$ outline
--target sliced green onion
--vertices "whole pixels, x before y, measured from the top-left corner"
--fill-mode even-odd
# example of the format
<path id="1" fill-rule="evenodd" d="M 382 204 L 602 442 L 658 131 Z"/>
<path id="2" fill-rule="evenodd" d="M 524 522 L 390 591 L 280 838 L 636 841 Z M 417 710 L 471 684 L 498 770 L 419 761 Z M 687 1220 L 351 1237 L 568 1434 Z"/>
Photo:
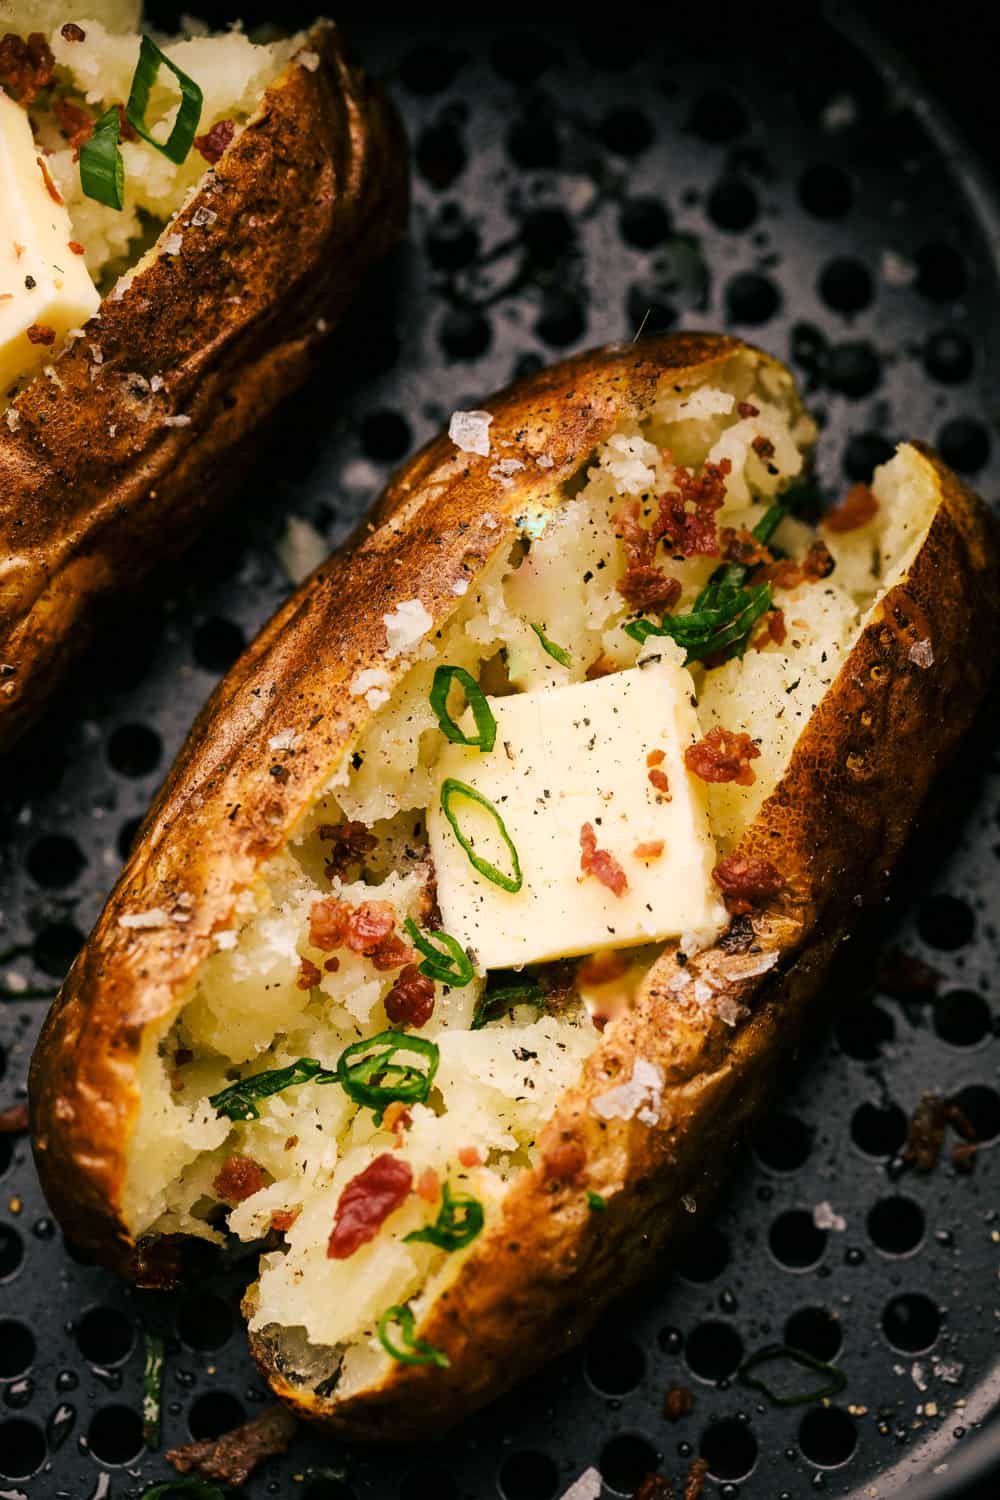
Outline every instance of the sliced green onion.
<path id="1" fill-rule="evenodd" d="M 380 1123 L 384 1109 L 393 1101 L 423 1102 L 427 1099 L 440 1061 L 439 1049 L 435 1043 L 413 1035 L 390 1030 L 350 1045 L 341 1055 L 337 1063 L 336 1077 L 352 1101 L 376 1111 L 376 1123 Z M 394 1060 L 400 1053 L 411 1053 L 426 1060 L 426 1067 Z"/>
<path id="2" fill-rule="evenodd" d="M 545 996 L 540 986 L 534 980 L 511 985 L 484 992 L 479 998 L 471 1024 L 470 1029 L 479 1029 L 496 1019 L 506 1010 L 516 1004 L 531 1004 L 540 1009 L 545 1009 Z"/>
<path id="3" fill-rule="evenodd" d="M 455 988 L 465 987 L 474 978 L 474 970 L 471 960 L 456 939 L 439 929 L 422 935 L 412 919 L 407 918 L 404 927 L 413 944 L 426 960 L 419 967 L 419 971 L 426 976 Z"/>
<path id="4" fill-rule="evenodd" d="M 450 1362 L 446 1354 L 424 1340 L 414 1338 L 414 1321 L 412 1313 L 407 1306 L 394 1305 L 386 1309 L 379 1320 L 377 1333 L 379 1340 L 386 1352 L 399 1362 L 412 1365 L 434 1365 L 441 1368 L 449 1368 Z M 390 1337 L 390 1328 L 395 1324 L 399 1327 L 401 1347 L 393 1343 Z"/>
<path id="5" fill-rule="evenodd" d="M 201 88 L 169 59 L 149 37 L 144 35 L 141 40 L 140 54 L 126 107 L 126 118 L 141 137 L 175 164 L 183 163 L 191 149 L 201 116 L 203 99 Z M 159 142 L 150 133 L 146 123 L 146 115 L 152 89 L 162 65 L 173 73 L 180 87 L 181 101 L 173 127 L 166 143 Z"/>
<path id="6" fill-rule="evenodd" d="M 96 122 L 91 136 L 80 145 L 79 158 L 80 181 L 84 195 L 120 212 L 124 199 L 124 164 L 120 148 L 121 124 L 118 106 L 112 105 Z"/>
<path id="7" fill-rule="evenodd" d="M 516 848 L 510 838 L 500 814 L 492 802 L 466 783 L 454 778 L 446 778 L 441 787 L 440 805 L 458 840 L 475 869 L 492 882 L 508 892 L 515 893 L 522 888 L 523 878 Z M 483 807 L 494 820 L 512 860 L 513 872 L 511 876 L 506 875 L 485 859 L 475 853 L 470 840 L 463 834 L 451 806 L 455 797 L 464 797 Z"/>
<path id="8" fill-rule="evenodd" d="M 438 719 L 440 729 L 449 741 L 488 752 L 493 749 L 496 737 L 496 720 L 479 685 L 469 672 L 458 666 L 442 665 L 435 670 L 429 701 Z M 448 711 L 447 702 L 450 690 L 455 680 L 463 689 L 476 725 L 477 735 L 468 737 Z"/>
<path id="9" fill-rule="evenodd" d="M 154 1450 L 159 1447 L 161 1426 L 162 1381 L 164 1358 L 164 1342 L 161 1336 L 146 1331 L 144 1335 L 144 1356 L 142 1414 L 143 1436 L 146 1447 Z"/>
<path id="10" fill-rule="evenodd" d="M 179 1495 L 189 1495 L 197 1497 L 201 1500 L 227 1500 L 224 1492 L 217 1486 L 201 1479 L 186 1477 L 179 1477 L 155 1485 L 142 1493 L 141 1500 L 170 1500 Z"/>
<path id="11" fill-rule="evenodd" d="M 754 624 L 772 605 L 770 582 L 746 588 L 722 582 L 710 582 L 698 597 L 692 610 L 685 615 L 665 616 L 660 624 L 647 619 L 633 620 L 624 626 L 625 633 L 642 645 L 650 636 L 669 637 L 686 649 L 686 665 L 732 647 L 742 656 Z"/>
<path id="12" fill-rule="evenodd" d="M 595 1212 L 605 1212 L 607 1209 L 607 1203 L 604 1197 L 595 1191 L 588 1190 L 586 1195 L 589 1209 Z"/>
<path id="13" fill-rule="evenodd" d="M 448 1252 L 463 1248 L 472 1242 L 482 1230 L 484 1222 L 484 1212 L 481 1203 L 471 1195 L 451 1192 L 450 1185 L 446 1180 L 443 1187 L 441 1206 L 435 1223 L 405 1236 L 404 1242 L 428 1243 Z"/>
<path id="14" fill-rule="evenodd" d="M 533 622 L 529 622 L 531 628 L 536 635 L 544 651 L 561 665 L 568 668 L 572 666 L 572 658 L 569 651 L 550 640 L 545 634 L 542 626 Z"/>
<path id="15" fill-rule="evenodd" d="M 254 1101 L 266 1098 L 289 1087 L 309 1081 L 325 1084 L 337 1081 L 337 1073 L 324 1069 L 316 1059 L 302 1058 L 284 1068 L 270 1070 L 239 1080 L 209 1098 L 209 1103 L 215 1107 L 218 1115 L 224 1115 L 234 1121 L 259 1119 L 259 1112 Z"/>
<path id="16" fill-rule="evenodd" d="M 772 1344 L 762 1348 L 745 1361 L 738 1371 L 740 1380 L 746 1385 L 762 1392 L 774 1405 L 788 1407 L 815 1402 L 840 1393 L 847 1385 L 847 1375 L 836 1366 L 822 1361 L 803 1350 L 782 1344 Z M 786 1360 L 803 1368 L 825 1375 L 828 1379 L 826 1384 L 813 1390 L 785 1397 L 773 1391 L 765 1381 L 751 1377 L 751 1372 L 760 1366 L 773 1363 L 781 1360 Z"/>

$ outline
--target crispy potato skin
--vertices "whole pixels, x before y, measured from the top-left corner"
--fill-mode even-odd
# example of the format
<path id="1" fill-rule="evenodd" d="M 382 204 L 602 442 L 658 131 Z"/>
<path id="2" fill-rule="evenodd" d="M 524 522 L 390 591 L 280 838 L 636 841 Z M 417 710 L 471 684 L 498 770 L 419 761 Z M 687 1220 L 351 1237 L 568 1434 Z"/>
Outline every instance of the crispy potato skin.
<path id="1" fill-rule="evenodd" d="M 55 365 L 59 383 L 38 376 L 18 399 L 16 432 L 0 417 L 0 750 L 8 748 L 33 720 L 90 633 L 97 604 L 116 592 L 134 589 L 159 560 L 188 546 L 244 472 L 253 453 L 248 435 L 305 379 L 319 345 L 342 314 L 364 271 L 403 233 L 407 209 L 406 144 L 395 110 L 349 61 L 336 28 L 323 21 L 312 30 L 307 47 L 320 61 L 313 69 L 293 59 L 267 91 L 260 108 L 168 232 L 182 235 L 179 253 L 161 255 L 138 271 L 122 297 L 109 293 L 98 314 Z M 168 416 L 190 417 L 190 425 L 164 426 Z M 161 375 L 165 388 L 151 394 L 147 381 Z M 215 216 L 198 224 L 200 208 Z"/>
<path id="2" fill-rule="evenodd" d="M 680 1198 L 689 1193 L 701 1210 L 725 1172 L 732 1142 L 757 1109 L 784 1054 L 796 1043 L 827 965 L 862 902 L 878 893 L 932 778 L 971 719 L 985 689 L 998 625 L 996 538 L 981 504 L 928 453 L 941 482 L 942 504 L 910 577 L 886 597 L 797 745 L 789 769 L 741 843 L 742 852 L 765 852 L 787 879 L 784 895 L 757 917 L 746 943 L 729 936 L 682 967 L 670 951 L 655 966 L 634 1011 L 611 1025 L 542 1138 L 542 1164 L 521 1177 L 506 1198 L 503 1220 L 473 1245 L 418 1330 L 450 1355 L 449 1370 L 393 1365 L 383 1383 L 348 1400 L 318 1399 L 278 1371 L 266 1340 L 251 1343 L 276 1392 L 302 1414 L 353 1438 L 399 1441 L 440 1432 L 586 1333 L 612 1297 L 642 1276 L 688 1217 Z M 135 1068 L 143 1027 L 175 1012 L 218 928 L 228 927 L 234 899 L 282 844 L 370 713 L 349 687 L 356 672 L 377 665 L 401 676 L 406 661 L 386 663 L 383 613 L 416 596 L 440 624 L 457 606 L 452 585 L 484 564 L 528 503 L 542 505 L 622 417 L 642 410 L 662 385 L 702 382 L 742 346 L 711 335 L 678 335 L 595 351 L 538 374 L 490 401 L 492 454 L 515 453 L 526 463 L 510 490 L 442 436 L 395 477 L 369 526 L 305 583 L 225 678 L 205 707 L 149 815 L 133 856 L 49 1016 L 33 1060 L 30 1087 L 36 1159 L 50 1203 L 69 1234 L 128 1276 L 155 1281 L 170 1271 L 144 1265 L 119 1217 L 126 1141 L 136 1109 Z M 667 1079 L 660 1127 L 596 1117 L 589 1105 L 641 1056 L 660 1065 Z M 712 977 L 720 995 L 752 1008 L 748 1019 L 731 1030 L 675 987 L 688 972 Z M 182 919 L 156 930 L 122 930 L 120 915 L 160 906 Z M 572 1141 L 583 1145 L 587 1166 L 573 1182 L 559 1181 L 549 1169 Z M 927 634 L 934 640 L 935 667 L 923 672 L 907 658 L 911 643 Z M 294 751 L 268 754 L 268 737 L 291 727 L 300 733 Z M 608 1199 L 606 1214 L 587 1210 L 588 1186 Z"/>

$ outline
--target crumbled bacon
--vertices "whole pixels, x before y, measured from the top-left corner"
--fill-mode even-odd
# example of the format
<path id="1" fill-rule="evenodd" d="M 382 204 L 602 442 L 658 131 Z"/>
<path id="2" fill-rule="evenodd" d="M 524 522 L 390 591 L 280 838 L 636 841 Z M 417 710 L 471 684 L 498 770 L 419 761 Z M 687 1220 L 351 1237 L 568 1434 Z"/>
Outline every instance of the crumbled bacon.
<path id="1" fill-rule="evenodd" d="M 50 346 L 55 342 L 56 334 L 54 329 L 49 325 L 34 323 L 26 329 L 26 336 L 31 344 Z"/>
<path id="2" fill-rule="evenodd" d="M 591 1015 L 591 1021 L 594 1027 L 602 1034 L 612 1017 L 603 1012 L 594 1011 Z"/>
<path id="3" fill-rule="evenodd" d="M 576 977 L 578 985 L 597 986 L 612 982 L 622 977 L 628 971 L 629 961 L 625 954 L 617 950 L 613 950 L 590 955 L 582 960 L 577 969 Z"/>
<path id="4" fill-rule="evenodd" d="M 68 243 L 68 247 L 73 254 L 80 256 L 85 255 L 85 247 L 79 242 L 71 239 Z"/>
<path id="5" fill-rule="evenodd" d="M 472 1168 L 481 1165 L 481 1157 L 477 1148 L 469 1146 L 459 1148 L 457 1155 L 460 1163 L 463 1167 Z"/>
<path id="6" fill-rule="evenodd" d="M 744 527 L 736 528 L 727 526 L 722 528 L 719 539 L 721 557 L 727 561 L 736 562 L 748 567 L 770 564 L 774 560 L 771 551 L 753 535 L 752 531 Z"/>
<path id="7" fill-rule="evenodd" d="M 909 1123 L 903 1160 L 906 1164 L 923 1173 L 929 1172 L 937 1165 L 944 1142 L 947 1125 L 951 1125 L 962 1140 L 951 1149 L 951 1161 L 958 1172 L 972 1171 L 978 1143 L 976 1129 L 958 1103 L 931 1092 L 923 1093 Z"/>
<path id="8" fill-rule="evenodd" d="M 416 1192 L 424 1201 L 433 1204 L 437 1202 L 440 1196 L 440 1181 L 437 1173 L 432 1167 L 427 1167 L 422 1172 L 416 1184 Z"/>
<path id="9" fill-rule="evenodd" d="M 689 1468 L 685 1483 L 684 1500 L 700 1500 L 704 1492 L 705 1480 L 708 1473 L 708 1461 L 700 1457 L 693 1460 Z"/>
<path id="10" fill-rule="evenodd" d="M 787 627 L 785 621 L 784 611 L 780 609 L 773 609 L 765 613 L 762 621 L 764 629 L 754 638 L 753 645 L 755 649 L 762 650 L 771 643 L 782 645 L 787 637 Z"/>
<path id="11" fill-rule="evenodd" d="M 55 59 L 43 32 L 33 32 L 26 39 L 9 32 L 0 41 L 0 83 L 15 96 L 21 105 L 27 107 L 34 101 L 40 91 L 51 83 L 54 75 Z"/>
<path id="12" fill-rule="evenodd" d="M 310 914 L 310 943 L 324 952 L 343 946 L 354 952 L 371 958 L 377 968 L 384 970 L 403 966 L 413 958 L 413 949 L 393 935 L 395 911 L 389 902 L 367 901 L 355 907 L 334 897 L 327 897 L 314 902 Z"/>
<path id="13" fill-rule="evenodd" d="M 86 37 L 86 32 L 77 24 L 73 22 L 67 22 L 61 28 L 61 35 L 65 41 L 73 43 L 79 43 L 85 41 Z"/>
<path id="14" fill-rule="evenodd" d="M 327 1258 L 340 1260 L 349 1258 L 363 1245 L 374 1238 L 383 1223 L 405 1200 L 412 1188 L 412 1170 L 409 1164 L 387 1152 L 379 1155 L 366 1168 L 347 1183 L 339 1198 L 327 1249 Z"/>
<path id="15" fill-rule="evenodd" d="M 583 1145 L 579 1141 L 569 1140 L 561 1142 L 544 1152 L 543 1160 L 546 1176 L 554 1182 L 567 1183 L 579 1181 L 586 1165 L 587 1154 Z"/>
<path id="16" fill-rule="evenodd" d="M 22 1102 L 13 1105 L 0 1112 L 0 1134 L 19 1134 L 27 1131 L 29 1126 L 28 1106 L 26 1102 Z"/>
<path id="17" fill-rule="evenodd" d="M 194 138 L 193 145 L 206 161 L 213 165 L 219 161 L 232 140 L 235 132 L 235 126 L 233 121 L 225 119 L 218 122 L 205 134 Z"/>
<path id="18" fill-rule="evenodd" d="M 659 533 L 668 537 L 675 550 L 685 556 L 700 555 L 717 556 L 719 544 L 715 514 L 725 502 L 725 481 L 733 468 L 728 458 L 716 463 L 706 463 L 698 476 L 683 466 L 676 466 L 673 476 L 674 490 L 659 498 Z"/>
<path id="19" fill-rule="evenodd" d="M 660 800 L 671 801 L 669 786 L 669 781 L 665 772 L 658 768 L 654 768 L 648 771 L 648 781 L 660 795 Z"/>
<path id="20" fill-rule="evenodd" d="M 77 154 L 81 145 L 92 135 L 94 127 L 94 119 L 87 110 L 64 99 L 55 99 L 52 104 L 52 110 L 60 129 L 68 144 Z"/>
<path id="21" fill-rule="evenodd" d="M 401 968 L 412 963 L 416 956 L 415 950 L 398 935 L 390 934 L 379 942 L 370 955 L 374 967 L 381 972 Z"/>
<path id="22" fill-rule="evenodd" d="M 213 1191 L 218 1198 L 234 1203 L 241 1203 L 265 1187 L 267 1180 L 267 1176 L 263 1168 L 251 1158 L 235 1154 L 224 1161 L 212 1184 Z"/>
<path id="23" fill-rule="evenodd" d="M 679 579 L 668 577 L 654 561 L 656 549 L 663 530 L 657 521 L 648 529 L 641 524 L 639 501 L 631 500 L 612 518 L 622 542 L 626 558 L 626 569 L 616 586 L 618 591 L 635 611 L 655 610 L 665 612 L 673 607 L 683 590 Z"/>
<path id="24" fill-rule="evenodd" d="M 775 450 L 773 441 L 762 434 L 758 434 L 752 441 L 751 446 L 753 450 L 763 462 L 767 462 L 774 456 Z"/>
<path id="25" fill-rule="evenodd" d="M 597 680 L 613 673 L 616 669 L 616 665 L 610 657 L 603 653 L 586 668 L 585 677 L 587 681 Z"/>
<path id="26" fill-rule="evenodd" d="M 745 419 L 755 417 L 759 415 L 759 409 L 749 401 L 743 401 L 737 404 L 737 412 L 740 417 Z"/>
<path id="27" fill-rule="evenodd" d="M 316 900 L 311 909 L 309 939 L 311 945 L 323 951 L 328 951 L 341 945 L 345 935 L 348 916 L 351 910 L 349 904 L 340 901 L 333 897 Z"/>
<path id="28" fill-rule="evenodd" d="M 395 913 L 391 904 L 383 901 L 365 901 L 351 911 L 345 934 L 345 945 L 351 951 L 365 955 L 372 954 L 392 932 L 395 925 Z"/>
<path id="29" fill-rule="evenodd" d="M 663 1405 L 663 1415 L 668 1421 L 675 1422 L 689 1414 L 694 1409 L 694 1394 L 687 1386 L 673 1385 L 666 1390 Z"/>
<path id="30" fill-rule="evenodd" d="M 688 746 L 684 753 L 685 765 L 690 772 L 708 783 L 723 783 L 732 782 L 745 786 L 753 784 L 755 777 L 750 761 L 759 757 L 761 752 L 747 733 L 731 731 L 716 725 L 702 740 Z"/>
<path id="31" fill-rule="evenodd" d="M 580 867 L 584 876 L 592 875 L 602 884 L 620 898 L 628 888 L 628 882 L 624 871 L 616 859 L 606 851 L 598 849 L 595 832 L 592 824 L 585 822 L 580 831 L 581 858 Z"/>
<path id="32" fill-rule="evenodd" d="M 634 847 L 633 854 L 637 859 L 649 861 L 662 857 L 665 845 L 663 840 L 642 841 Z"/>
<path id="33" fill-rule="evenodd" d="M 377 839 L 362 822 L 346 820 L 338 824 L 324 824 L 318 829 L 320 839 L 333 845 L 326 859 L 325 872 L 328 878 L 342 876 L 350 865 L 360 863 L 377 845 Z"/>
<path id="34" fill-rule="evenodd" d="M 670 1481 L 664 1476 L 658 1473 L 650 1473 L 643 1480 L 633 1495 L 632 1500 L 674 1500 L 674 1492 Z"/>
<path id="35" fill-rule="evenodd" d="M 417 965 L 410 963 L 405 966 L 387 994 L 384 1002 L 387 1018 L 394 1024 L 419 1028 L 425 1025 L 433 1013 L 435 1001 L 434 981 L 428 976 L 421 974 Z"/>
<path id="36" fill-rule="evenodd" d="M 823 517 L 823 526 L 828 530 L 835 533 L 849 532 L 865 525 L 874 517 L 878 510 L 878 501 L 870 486 L 858 482 L 850 488 L 844 498 Z"/>
<path id="37" fill-rule="evenodd" d="M 271 1215 L 270 1228 L 278 1232 L 285 1233 L 291 1228 L 299 1216 L 301 1209 L 293 1209 L 289 1210 L 277 1210 Z"/>
<path id="38" fill-rule="evenodd" d="M 765 576 L 778 588 L 791 589 L 804 582 L 818 582 L 830 575 L 835 566 L 835 561 L 823 540 L 815 540 L 800 563 L 790 559 L 780 559 L 768 565 Z"/>
<path id="39" fill-rule="evenodd" d="M 168 1450 L 166 1458 L 181 1473 L 195 1472 L 227 1486 L 241 1487 L 260 1465 L 269 1458 L 286 1452 L 297 1427 L 296 1418 L 283 1406 L 274 1404 L 241 1426 L 219 1436 L 199 1439 L 182 1447 Z M 165 1484 L 164 1489 L 169 1491 L 171 1486 Z"/>
<path id="40" fill-rule="evenodd" d="M 745 915 L 781 890 L 784 884 L 783 878 L 771 862 L 760 857 L 731 854 L 722 859 L 712 871 L 712 879 L 722 892 L 727 910 L 733 915 Z"/>
<path id="41" fill-rule="evenodd" d="M 62 205 L 64 201 L 43 157 L 36 158 L 48 195 L 57 204 Z"/>
<path id="42" fill-rule="evenodd" d="M 326 972 L 337 972 L 340 967 L 340 960 L 335 956 L 331 956 L 324 961 L 323 967 Z"/>
<path id="43" fill-rule="evenodd" d="M 296 983 L 299 990 L 308 991 L 321 982 L 322 975 L 320 969 L 308 959 L 302 958 L 300 962 L 298 975 Z"/>

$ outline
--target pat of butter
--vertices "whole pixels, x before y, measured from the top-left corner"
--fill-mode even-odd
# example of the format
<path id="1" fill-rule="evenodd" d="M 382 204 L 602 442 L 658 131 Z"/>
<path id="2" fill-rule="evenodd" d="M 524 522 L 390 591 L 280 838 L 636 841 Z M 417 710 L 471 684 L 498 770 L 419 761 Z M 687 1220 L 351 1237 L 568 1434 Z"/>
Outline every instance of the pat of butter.
<path id="1" fill-rule="evenodd" d="M 70 328 L 82 326 L 98 309 L 101 300 L 81 256 L 69 248 L 74 236 L 67 208 L 50 196 L 26 111 L 0 90 L 0 400 L 21 377 L 31 374 L 52 361 Z M 28 329 L 35 330 L 35 341 L 28 337 Z"/>
<path id="2" fill-rule="evenodd" d="M 488 700 L 497 722 L 496 744 L 489 754 L 450 743 L 440 757 L 428 828 L 444 928 L 475 953 L 480 968 L 505 967 L 654 941 L 695 931 L 709 941 L 726 919 L 710 877 L 716 858 L 708 823 L 706 788 L 684 768 L 683 749 L 700 737 L 689 672 L 661 659 L 593 681 Z M 517 852 L 524 881 L 518 893 L 507 892 L 474 868 L 440 806 L 441 783 L 450 776 L 463 782 L 494 804 Z M 478 856 L 510 875 L 511 861 L 490 815 L 465 796 L 452 802 L 452 813 Z M 598 847 L 612 855 L 624 872 L 629 886 L 620 897 L 581 867 L 581 828 L 592 824 Z M 649 781 L 648 754 L 663 752 L 658 770 L 668 778 L 669 800 Z M 636 855 L 636 847 L 663 842 L 657 858 Z"/>

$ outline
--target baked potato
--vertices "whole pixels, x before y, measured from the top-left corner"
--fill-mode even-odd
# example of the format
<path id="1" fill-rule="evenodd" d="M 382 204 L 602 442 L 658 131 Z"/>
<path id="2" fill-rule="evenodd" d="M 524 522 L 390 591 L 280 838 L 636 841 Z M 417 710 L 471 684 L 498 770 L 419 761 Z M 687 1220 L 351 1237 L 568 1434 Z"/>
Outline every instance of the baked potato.
<path id="1" fill-rule="evenodd" d="M 0 254 L 0 750 L 8 747 L 29 725 L 89 635 L 99 603 L 142 582 L 159 559 L 185 549 L 243 474 L 252 455 L 251 433 L 298 387 L 369 265 L 401 235 L 407 214 L 406 148 L 401 126 L 388 100 L 349 62 L 336 27 L 322 20 L 307 34 L 256 44 L 239 31 L 166 40 L 145 117 L 151 137 L 142 139 L 124 118 L 118 149 L 124 177 L 120 209 L 86 194 L 108 189 L 87 150 L 110 141 L 140 55 L 138 4 L 117 0 L 59 6 L 0 2 L 0 109 L 0 162 L 7 208 L 18 214 Z M 173 97 L 163 83 L 173 65 L 195 80 L 202 96 L 199 131 L 181 163 L 162 154 Z"/>
<path id="2" fill-rule="evenodd" d="M 682 333 L 594 351 L 532 376 L 453 424 L 395 476 L 369 524 L 291 598 L 212 695 L 148 817 L 134 853 L 46 1021 L 29 1079 L 34 1147 L 48 1201 L 69 1234 L 128 1277 L 162 1284 L 186 1238 L 262 1241 L 260 1273 L 244 1304 L 254 1353 L 276 1392 L 298 1411 L 353 1439 L 399 1441 L 438 1433 L 574 1341 L 707 1209 L 740 1137 L 809 1019 L 825 969 L 862 907 L 878 898 L 927 791 L 984 697 L 1000 622 L 997 537 L 986 509 L 926 448 L 907 445 L 813 529 L 794 516 L 815 431 L 787 372 L 769 356 L 727 337 Z"/>

